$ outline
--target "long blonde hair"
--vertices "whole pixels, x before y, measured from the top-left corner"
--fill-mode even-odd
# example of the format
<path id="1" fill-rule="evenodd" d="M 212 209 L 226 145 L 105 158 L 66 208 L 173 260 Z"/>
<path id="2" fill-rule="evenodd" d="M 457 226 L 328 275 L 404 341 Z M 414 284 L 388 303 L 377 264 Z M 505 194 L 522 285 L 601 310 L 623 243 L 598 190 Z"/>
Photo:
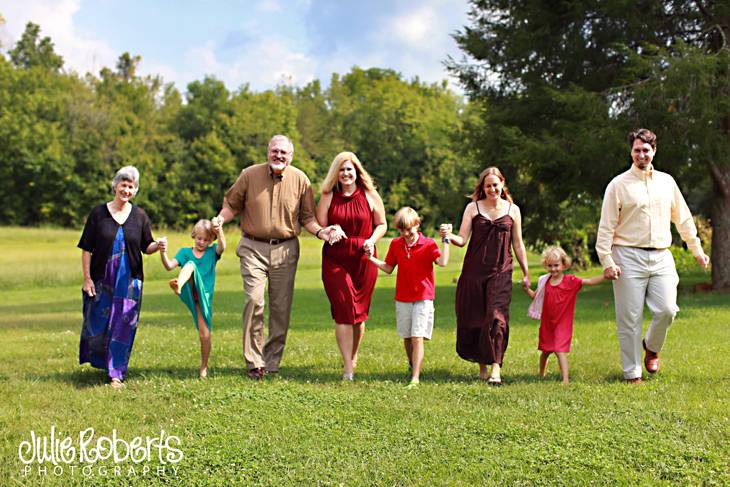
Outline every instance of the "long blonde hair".
<path id="1" fill-rule="evenodd" d="M 488 167 L 480 173 L 479 179 L 474 191 L 471 196 L 472 201 L 477 201 L 486 198 L 486 194 L 484 191 L 484 182 L 487 176 L 494 175 L 499 178 L 503 185 L 501 193 L 501 198 L 513 204 L 513 200 L 506 184 L 505 179 L 500 170 L 496 167 Z"/>
<path id="2" fill-rule="evenodd" d="M 376 187 L 371 177 L 365 169 L 357 157 L 354 153 L 345 151 L 340 153 L 335 157 L 321 186 L 321 193 L 325 194 L 330 193 L 339 185 L 338 179 L 339 175 L 339 171 L 341 167 L 345 162 L 350 161 L 354 166 L 357 176 L 356 185 L 367 191 L 375 191 Z"/>

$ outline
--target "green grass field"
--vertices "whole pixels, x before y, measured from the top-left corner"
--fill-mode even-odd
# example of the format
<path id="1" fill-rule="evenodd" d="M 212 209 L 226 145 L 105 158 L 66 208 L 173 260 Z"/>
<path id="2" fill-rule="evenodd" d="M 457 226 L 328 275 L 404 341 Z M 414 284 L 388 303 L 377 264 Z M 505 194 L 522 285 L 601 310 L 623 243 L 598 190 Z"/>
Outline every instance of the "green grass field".
<path id="1" fill-rule="evenodd" d="M 407 363 L 394 324 L 394 277 L 380 274 L 354 383 L 344 383 L 328 303 L 320 281 L 320 242 L 303 238 L 289 338 L 280 375 L 257 383 L 246 378 L 241 349 L 242 292 L 233 227 L 229 228 L 229 249 L 218 266 L 210 379 L 197 379 L 198 339 L 187 311 L 165 284 L 174 274 L 165 272 L 156 254 L 145 258 L 146 278 L 141 320 L 124 391 L 112 391 L 101 371 L 77 364 L 81 315 L 79 230 L 5 228 L 0 262 L 1 317 L 0 392 L 0 484 L 5 485 L 183 484 L 187 485 L 481 485 L 600 484 L 645 485 L 730 484 L 730 300 L 727 295 L 693 294 L 694 284 L 710 277 L 701 273 L 681 276 L 680 311 L 662 355 L 662 370 L 638 387 L 622 384 L 610 283 L 586 289 L 579 295 L 571 360 L 571 385 L 562 386 L 554 359 L 547 380 L 537 379 L 537 324 L 526 317 L 527 297 L 515 287 L 511 316 L 511 335 L 503 372 L 505 386 L 493 389 L 476 380 L 477 366 L 460 360 L 455 354 L 454 281 L 460 271 L 462 252 L 455 248 L 450 266 L 437 270 L 436 325 L 432 342 L 427 344 L 421 388 L 406 391 Z M 82 471 L 83 464 L 21 464 L 18 446 L 31 435 L 49 436 L 52 426 L 60 437 L 70 436 L 77 447 L 80 432 L 93 427 L 97 435 L 111 436 L 114 429 L 122 439 L 160 436 L 162 430 L 179 438 L 184 459 L 175 465 L 157 459 L 138 463 L 101 461 Z M 169 235 L 173 252 L 192 241 L 182 233 Z M 541 272 L 535 257 L 531 261 L 533 283 Z"/>

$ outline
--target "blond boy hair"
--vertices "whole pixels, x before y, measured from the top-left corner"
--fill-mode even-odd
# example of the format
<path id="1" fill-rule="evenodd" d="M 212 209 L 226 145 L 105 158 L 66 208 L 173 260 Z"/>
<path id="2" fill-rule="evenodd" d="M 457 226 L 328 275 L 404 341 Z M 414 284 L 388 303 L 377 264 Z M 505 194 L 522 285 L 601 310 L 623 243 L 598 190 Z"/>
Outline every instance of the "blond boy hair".
<path id="1" fill-rule="evenodd" d="M 409 207 L 403 207 L 397 211 L 394 217 L 394 224 L 397 229 L 404 230 L 411 228 L 416 225 L 420 225 L 421 220 L 417 212 L 413 208 Z"/>

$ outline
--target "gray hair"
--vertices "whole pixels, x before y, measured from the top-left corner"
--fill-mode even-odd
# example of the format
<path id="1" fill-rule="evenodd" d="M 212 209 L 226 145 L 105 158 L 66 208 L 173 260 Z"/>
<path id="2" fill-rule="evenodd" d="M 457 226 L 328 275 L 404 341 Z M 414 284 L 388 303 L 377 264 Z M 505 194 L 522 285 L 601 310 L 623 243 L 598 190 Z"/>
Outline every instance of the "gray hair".
<path id="1" fill-rule="evenodd" d="M 272 144 L 276 141 L 278 141 L 282 140 L 288 143 L 290 151 L 290 154 L 293 155 L 294 151 L 294 147 L 292 142 L 290 138 L 284 135 L 278 134 L 272 137 L 269 142 L 267 148 L 267 153 L 269 148 L 270 149 Z"/>
<path id="2" fill-rule="evenodd" d="M 139 172 L 136 167 L 129 165 L 118 170 L 113 179 L 111 183 L 112 192 L 114 192 L 117 186 L 120 182 L 125 181 L 132 182 L 135 186 L 135 196 L 139 189 L 139 180 L 140 176 Z"/>

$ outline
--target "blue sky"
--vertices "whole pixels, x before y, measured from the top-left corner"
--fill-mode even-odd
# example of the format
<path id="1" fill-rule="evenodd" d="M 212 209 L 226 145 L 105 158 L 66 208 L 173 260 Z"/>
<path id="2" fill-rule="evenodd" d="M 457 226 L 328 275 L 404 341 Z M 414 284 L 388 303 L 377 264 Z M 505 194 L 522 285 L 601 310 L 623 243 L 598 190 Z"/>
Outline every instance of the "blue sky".
<path id="1" fill-rule="evenodd" d="M 58 53 L 64 57 L 66 68 L 82 73 L 97 73 L 103 66 L 113 67 L 119 55 L 126 51 L 142 57 L 141 74 L 160 74 L 166 82 L 173 81 L 183 92 L 188 82 L 212 75 L 223 81 L 230 90 L 245 84 L 258 91 L 272 88 L 282 83 L 299 86 L 318 78 L 326 84 L 333 72 L 346 73 L 352 66 L 392 68 L 408 79 L 418 76 L 422 81 L 435 82 L 450 78 L 441 64 L 448 54 L 460 58 L 460 53 L 450 34 L 467 24 L 468 0 L 254 0 L 246 1 L 178 0 L 0 0 L 0 12 L 6 23 L 0 29 L 0 43 L 4 49 L 11 48 L 21 35 L 28 20 L 40 24 L 42 35 L 51 37 Z"/>

